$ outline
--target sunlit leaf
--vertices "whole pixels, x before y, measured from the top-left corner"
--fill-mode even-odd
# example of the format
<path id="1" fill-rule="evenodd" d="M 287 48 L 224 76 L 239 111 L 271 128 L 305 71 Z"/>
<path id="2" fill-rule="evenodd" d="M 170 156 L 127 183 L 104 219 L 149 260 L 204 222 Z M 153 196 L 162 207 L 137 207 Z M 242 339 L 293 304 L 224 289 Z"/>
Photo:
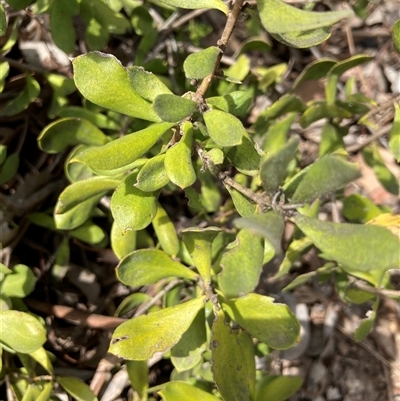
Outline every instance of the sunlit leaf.
<path id="1" fill-rule="evenodd" d="M 159 0 L 160 2 L 174 7 L 178 7 L 188 9 L 214 8 L 219 10 L 228 15 L 228 7 L 220 0 Z"/>
<path id="2" fill-rule="evenodd" d="M 264 401 L 270 399 L 276 401 L 284 401 L 288 399 L 299 390 L 302 385 L 303 381 L 302 377 L 294 376 L 264 376 L 257 384 L 257 390 L 256 394 L 255 401 Z"/>
<path id="3" fill-rule="evenodd" d="M 185 60 L 183 64 L 183 68 L 185 73 L 186 78 L 191 79 L 202 79 L 209 75 L 213 70 L 217 59 L 221 51 L 218 47 L 213 46 L 198 52 L 190 54 Z"/>
<path id="4" fill-rule="evenodd" d="M 394 102 L 395 114 L 391 130 L 389 134 L 389 147 L 395 158 L 398 163 L 400 163 L 400 105 Z M 399 41 L 400 39 L 400 19 L 399 21 Z"/>
<path id="5" fill-rule="evenodd" d="M 157 114 L 163 121 L 172 122 L 179 122 L 183 120 L 195 112 L 197 108 L 197 103 L 189 99 L 171 94 L 160 94 L 155 98 L 153 106 Z"/>
<path id="6" fill-rule="evenodd" d="M 75 377 L 62 376 L 64 377 L 57 377 L 56 380 L 67 393 L 72 396 L 74 400 L 81 401 L 96 401 L 98 400 L 94 393 L 87 384 Z"/>
<path id="7" fill-rule="evenodd" d="M 184 382 L 178 382 L 172 381 L 167 383 L 163 389 L 159 393 L 162 397 L 164 401 L 219 401 L 220 399 L 211 394 L 206 392 L 203 390 L 188 383 Z"/>
<path id="8" fill-rule="evenodd" d="M 141 190 L 147 192 L 153 192 L 166 186 L 170 181 L 167 174 L 164 163 L 165 159 L 165 153 L 159 154 L 150 159 L 143 165 L 138 174 L 137 179 L 137 183 L 134 185 Z"/>

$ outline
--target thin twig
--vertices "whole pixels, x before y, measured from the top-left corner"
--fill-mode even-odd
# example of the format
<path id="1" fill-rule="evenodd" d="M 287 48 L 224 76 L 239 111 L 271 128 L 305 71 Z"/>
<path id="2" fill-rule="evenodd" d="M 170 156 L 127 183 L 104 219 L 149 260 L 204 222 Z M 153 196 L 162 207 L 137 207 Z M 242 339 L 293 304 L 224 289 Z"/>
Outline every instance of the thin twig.
<path id="1" fill-rule="evenodd" d="M 372 128 L 368 127 L 369 131 L 373 132 L 374 133 L 361 143 L 354 144 L 346 148 L 346 151 L 350 153 L 355 153 L 374 141 L 375 140 L 389 133 L 390 132 L 392 127 L 388 125 L 376 132 L 373 131 Z"/>
<path id="2" fill-rule="evenodd" d="M 400 298 L 400 291 L 377 288 L 372 287 L 365 284 L 357 280 L 350 283 L 350 285 L 366 292 L 376 295 L 380 295 L 391 298 L 391 297 Z"/>

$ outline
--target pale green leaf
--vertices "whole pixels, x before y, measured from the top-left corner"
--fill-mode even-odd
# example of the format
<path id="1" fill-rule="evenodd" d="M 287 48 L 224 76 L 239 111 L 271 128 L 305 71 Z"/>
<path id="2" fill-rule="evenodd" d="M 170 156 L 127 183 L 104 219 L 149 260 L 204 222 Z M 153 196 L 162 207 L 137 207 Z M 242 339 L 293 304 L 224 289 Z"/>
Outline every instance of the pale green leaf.
<path id="1" fill-rule="evenodd" d="M 270 399 L 276 401 L 284 401 L 288 399 L 293 395 L 301 388 L 303 381 L 302 377 L 294 376 L 264 376 L 257 384 L 257 391 L 255 401 L 264 401 Z"/>
<path id="2" fill-rule="evenodd" d="M 3 343 L 15 351 L 22 353 L 30 353 L 35 351 L 41 347 L 46 340 L 46 332 L 42 324 L 34 317 L 27 313 L 14 310 L 0 310 L 0 342 Z"/>
<path id="3" fill-rule="evenodd" d="M 56 380 L 67 393 L 72 396 L 74 400 L 79 401 L 96 401 L 98 400 L 94 393 L 87 384 L 75 377 L 62 376 L 64 377 L 57 377 Z"/>
<path id="4" fill-rule="evenodd" d="M 114 56 L 98 52 L 94 52 L 76 57 L 73 61 L 74 73 L 74 80 L 77 87 L 85 98 L 98 105 L 129 116 L 156 122 L 160 120 L 152 108 L 150 103 L 144 99 L 132 88 L 127 71 Z"/>
<path id="5" fill-rule="evenodd" d="M 130 230 L 123 232 L 114 221 L 111 228 L 110 239 L 112 249 L 117 257 L 121 259 L 136 249 L 136 243 L 137 231 Z"/>
<path id="6" fill-rule="evenodd" d="M 379 299 L 374 302 L 373 308 L 368 317 L 364 318 L 361 322 L 359 327 L 355 330 L 354 337 L 356 342 L 359 342 L 363 340 L 367 337 L 371 330 L 377 316 L 377 310 L 379 306 Z"/>
<path id="7" fill-rule="evenodd" d="M 346 197 L 343 201 L 343 208 L 342 212 L 344 217 L 350 222 L 355 223 L 365 223 L 381 214 L 382 212 L 380 208 L 372 201 L 368 198 L 358 194 L 353 194 Z"/>
<path id="8" fill-rule="evenodd" d="M 165 169 L 169 180 L 181 188 L 185 188 L 192 185 L 196 180 L 196 173 L 194 169 L 191 157 L 194 132 L 192 123 L 186 121 L 182 126 L 182 136 L 180 141 L 167 150 L 164 161 Z"/>
<path id="9" fill-rule="evenodd" d="M 58 113 L 59 116 L 64 118 L 69 117 L 77 118 L 89 121 L 97 127 L 102 129 L 117 130 L 121 130 L 121 123 L 107 116 L 96 111 L 81 107 L 77 106 L 64 106 Z M 81 143 L 85 143 L 82 140 Z"/>
<path id="10" fill-rule="evenodd" d="M 300 331 L 300 326 L 297 320 L 287 305 L 275 303 L 273 298 L 260 295 L 253 292 L 242 297 L 224 302 L 223 307 L 233 320 L 234 320 L 254 337 L 265 343 L 271 347 L 277 349 L 286 349 L 293 345 L 298 340 Z"/>
<path id="11" fill-rule="evenodd" d="M 326 118 L 331 118 L 329 119 L 338 118 L 342 119 L 352 117 L 353 113 L 348 111 L 341 108 L 336 104 L 332 104 L 328 105 L 326 101 L 313 101 L 309 103 L 307 108 L 302 115 L 299 121 L 302 128 L 306 128 L 312 123 L 321 119 Z"/>
<path id="12" fill-rule="evenodd" d="M 9 63 L 5 61 L 4 62 L 0 62 L 0 93 L 3 91 L 5 83 L 5 81 L 10 69 Z M 0 2 L 0 6 L 1 8 L 1 4 Z M 1 33 L 0 35 L 1 37 Z"/>
<path id="13" fill-rule="evenodd" d="M 120 325 L 113 334 L 109 351 L 115 355 L 130 360 L 143 360 L 150 359 L 157 352 L 165 352 L 178 343 L 182 336 L 188 329 L 200 310 L 204 307 L 205 297 L 202 296 L 181 304 L 134 318 Z"/>
<path id="14" fill-rule="evenodd" d="M 294 95 L 290 94 L 286 94 L 279 99 L 270 106 L 266 111 L 261 114 L 266 119 L 274 119 L 279 117 L 287 113 L 292 112 L 301 112 L 306 111 L 307 107 L 303 101 L 298 97 Z"/>
<path id="15" fill-rule="evenodd" d="M 336 61 L 329 59 L 325 58 L 321 58 L 314 61 L 307 65 L 300 74 L 299 74 L 291 88 L 291 91 L 295 91 L 296 88 L 302 83 L 311 80 L 318 80 L 326 77 L 328 73 L 331 69 L 336 63 Z"/>
<path id="16" fill-rule="evenodd" d="M 32 358 L 42 366 L 48 373 L 52 374 L 53 372 L 53 367 L 48 353 L 43 347 L 39 347 L 36 351 L 29 353 L 30 357 Z"/>
<path id="17" fill-rule="evenodd" d="M 88 221 L 73 230 L 69 231 L 70 236 L 91 245 L 98 244 L 106 238 L 105 233 L 98 225 L 94 224 L 90 221 Z"/>
<path id="18" fill-rule="evenodd" d="M 218 277 L 219 288 L 226 297 L 231 298 L 241 296 L 254 290 L 258 283 L 262 269 L 264 253 L 264 241 L 260 238 L 256 236 L 250 230 L 242 229 L 237 235 L 236 241 L 232 245 L 222 256 L 220 263 L 222 270 Z"/>
<path id="19" fill-rule="evenodd" d="M 226 14 L 228 14 L 228 9 L 227 5 L 220 0 L 159 0 L 159 2 L 170 6 L 183 8 L 188 9 L 195 9 L 210 8 L 217 9 L 221 11 Z"/>
<path id="20" fill-rule="evenodd" d="M 12 274 L 7 274 L 0 284 L 0 293 L 5 295 L 11 297 L 23 298 L 27 296 L 34 290 L 36 281 L 35 276 L 32 271 L 28 266 L 21 264 L 16 264 L 12 270 Z"/>
<path id="21" fill-rule="evenodd" d="M 155 111 L 161 120 L 169 122 L 179 122 L 183 120 L 195 112 L 197 108 L 197 103 L 189 99 L 171 94 L 160 94 L 155 98 L 154 102 L 153 107 Z"/>
<path id="22" fill-rule="evenodd" d="M 228 113 L 230 113 L 238 117 L 243 117 L 247 112 L 252 102 L 253 98 L 248 92 L 242 91 L 233 91 L 226 95 L 222 96 L 208 97 L 210 98 L 205 99 L 207 104 L 217 108 Z"/>
<path id="23" fill-rule="evenodd" d="M 204 120 L 209 134 L 212 140 L 218 145 L 226 147 L 239 145 L 242 143 L 242 139 L 246 132 L 240 120 L 231 114 L 218 110 L 211 110 L 203 113 Z"/>
<path id="24" fill-rule="evenodd" d="M 186 382 L 182 382 L 170 381 L 166 385 L 159 393 L 162 397 L 164 401 L 220 401 L 220 399 L 209 393 L 205 392 L 205 391 Z"/>
<path id="25" fill-rule="evenodd" d="M 395 103 L 394 106 L 395 110 L 395 114 L 392 127 L 390 132 L 389 135 L 389 147 L 395 158 L 398 163 L 400 163 L 400 105 Z M 400 19 L 399 21 L 399 41 L 400 39 Z"/>
<path id="26" fill-rule="evenodd" d="M 157 194 L 153 192 L 144 192 L 134 186 L 137 174 L 135 172 L 127 176 L 123 182 L 117 188 L 111 198 L 111 212 L 116 222 L 123 232 L 130 230 L 140 230 L 147 227 L 151 222 L 156 214 L 157 210 Z"/>
<path id="27" fill-rule="evenodd" d="M 167 174 L 164 163 L 165 159 L 165 154 L 158 154 L 152 158 L 147 161 L 142 167 L 139 172 L 137 178 L 137 183 L 134 185 L 141 190 L 147 192 L 153 192 L 166 186 L 170 181 Z"/>
<path id="28" fill-rule="evenodd" d="M 139 249 L 127 255 L 121 260 L 116 269 L 116 273 L 119 280 L 125 284 L 134 287 L 152 284 L 164 278 L 173 277 L 177 277 L 194 280 L 197 276 L 197 274 L 182 264 L 174 260 L 163 251 L 154 249 Z"/>
<path id="29" fill-rule="evenodd" d="M 136 160 L 140 157 L 152 147 L 167 130 L 174 125 L 170 123 L 161 123 L 151 125 L 143 130 L 135 132 L 98 147 L 93 147 L 75 155 L 69 162 L 79 162 L 88 166 L 91 170 L 97 174 L 111 175 L 128 170 L 132 168 Z"/>
<path id="30" fill-rule="evenodd" d="M 217 47 L 213 46 L 197 52 L 190 54 L 185 60 L 183 64 L 183 68 L 185 73 L 186 78 L 191 79 L 202 79 L 209 75 L 213 70 L 217 59 L 221 52 L 221 50 Z"/>
<path id="31" fill-rule="evenodd" d="M 336 155 L 328 155 L 323 157 L 313 164 L 304 176 L 297 188 L 292 198 L 292 202 L 304 202 L 313 200 L 341 188 L 360 177 L 360 172 L 358 166 L 354 163 L 349 163 L 340 156 Z"/>

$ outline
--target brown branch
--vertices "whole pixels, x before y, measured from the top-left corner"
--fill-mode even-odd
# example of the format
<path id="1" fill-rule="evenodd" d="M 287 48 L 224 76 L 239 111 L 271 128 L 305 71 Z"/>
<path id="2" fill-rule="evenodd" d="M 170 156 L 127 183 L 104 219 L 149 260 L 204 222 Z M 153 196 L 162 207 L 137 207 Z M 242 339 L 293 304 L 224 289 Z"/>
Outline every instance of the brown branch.
<path id="1" fill-rule="evenodd" d="M 204 97 L 205 94 L 212 81 L 216 75 L 220 63 L 228 42 L 235 26 L 240 15 L 244 0 L 236 0 L 231 11 L 229 13 L 224 30 L 220 39 L 217 44 L 221 51 L 218 56 L 212 71 L 208 76 L 203 79 L 196 92 L 196 97 L 200 99 Z"/>

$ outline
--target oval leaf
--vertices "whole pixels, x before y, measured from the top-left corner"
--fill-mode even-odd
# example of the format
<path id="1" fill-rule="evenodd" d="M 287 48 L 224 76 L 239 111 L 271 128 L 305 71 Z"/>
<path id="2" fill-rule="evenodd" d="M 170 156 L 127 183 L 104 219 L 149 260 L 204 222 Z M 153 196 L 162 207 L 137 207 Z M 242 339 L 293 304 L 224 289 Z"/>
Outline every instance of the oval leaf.
<path id="1" fill-rule="evenodd" d="M 194 131 L 192 123 L 185 122 L 182 127 L 183 135 L 178 143 L 169 148 L 166 153 L 164 163 L 166 172 L 169 180 L 183 189 L 193 184 L 196 180 L 196 173 L 194 169 L 191 157 Z"/>
<path id="2" fill-rule="evenodd" d="M 343 187 L 360 176 L 360 172 L 356 164 L 345 161 L 341 156 L 333 155 L 327 155 L 316 162 L 311 166 L 300 182 L 292 198 L 292 202 L 303 202 L 310 201 L 328 193 Z"/>
<path id="3" fill-rule="evenodd" d="M 97 401 L 97 398 L 89 386 L 79 379 L 74 377 L 57 377 L 57 381 L 63 388 L 68 394 L 72 396 L 74 400 L 81 401 Z"/>
<path id="4" fill-rule="evenodd" d="M 135 92 L 130 83 L 127 71 L 115 57 L 111 55 L 98 52 L 93 52 L 76 57 L 72 62 L 74 70 L 74 80 L 77 87 L 84 97 L 96 104 L 114 111 L 134 117 L 156 122 L 160 120 L 152 108 L 150 103 L 145 100 Z"/>
<path id="5" fill-rule="evenodd" d="M 179 122 L 183 120 L 189 116 L 194 113 L 197 108 L 197 103 L 189 99 L 171 94 L 161 94 L 156 97 L 153 105 L 154 109 L 157 114 L 163 121 L 172 122 Z"/>
<path id="6" fill-rule="evenodd" d="M 252 102 L 253 97 L 250 93 L 243 91 L 234 91 L 226 95 L 222 96 L 211 97 L 206 99 L 206 103 L 209 105 L 214 106 L 221 110 L 234 115 L 238 117 L 243 117 L 247 112 Z"/>
<path id="7" fill-rule="evenodd" d="M 150 224 L 157 212 L 157 197 L 156 193 L 150 192 L 144 192 L 133 186 L 136 182 L 137 173 L 132 173 L 125 179 L 115 191 L 111 198 L 111 212 L 117 224 L 121 229 L 124 232 L 128 230 L 140 230 L 146 227 Z"/>
<path id="8" fill-rule="evenodd" d="M 134 318 L 120 325 L 113 334 L 109 351 L 110 352 L 122 358 L 133 360 L 143 360 L 150 359 L 157 352 L 165 352 L 178 343 L 182 336 L 188 329 L 199 311 L 204 307 L 205 297 L 203 296 L 179 305 L 164 309 Z"/>
<path id="9" fill-rule="evenodd" d="M 168 382 L 165 386 L 159 393 L 162 397 L 164 401 L 220 401 L 220 399 L 205 391 L 188 383 L 184 382 Z"/>
<path id="10" fill-rule="evenodd" d="M 284 401 L 288 399 L 300 389 L 304 380 L 300 377 L 296 376 L 266 376 L 261 379 L 258 383 L 257 389 L 257 393 L 255 401 L 264 401 L 270 399 L 276 401 Z"/>
<path id="11" fill-rule="evenodd" d="M 102 175 L 110 175 L 130 169 L 135 161 L 152 147 L 158 140 L 174 124 L 166 123 L 160 123 L 151 125 L 144 129 L 117 139 L 103 146 L 95 147 L 85 150 L 72 158 L 70 162 L 79 162 L 88 166 L 94 173 Z"/>
<path id="12" fill-rule="evenodd" d="M 0 289 L 1 293 L 9 297 L 14 297 L 23 298 L 30 294 L 34 290 L 36 281 L 35 276 L 32 271 L 27 265 L 19 264 L 14 266 L 12 270 L 12 274 L 7 274 L 5 278 L 1 282 Z"/>
<path id="13" fill-rule="evenodd" d="M 137 232 L 132 230 L 126 231 L 124 234 L 114 221 L 112 225 L 110 236 L 111 245 L 112 249 L 117 257 L 121 259 L 128 254 L 136 250 Z"/>
<path id="14" fill-rule="evenodd" d="M 185 75 L 188 79 L 202 79 L 211 74 L 214 69 L 215 64 L 221 51 L 218 47 L 213 46 L 200 51 L 189 55 L 185 60 L 183 66 L 184 71 Z"/>
<path id="15" fill-rule="evenodd" d="M 0 331 L 0 341 L 15 351 L 22 353 L 30 353 L 35 351 L 41 347 L 46 340 L 46 332 L 42 324 L 34 317 L 27 313 L 14 310 L 0 310 L 0 327 L 2 328 Z"/>
<path id="16" fill-rule="evenodd" d="M 220 0 L 159 0 L 160 2 L 174 7 L 178 7 L 186 9 L 193 9 L 212 8 L 217 9 L 221 11 L 226 14 L 228 14 L 228 7 Z"/>
<path id="17" fill-rule="evenodd" d="M 130 253 L 121 260 L 116 269 L 116 273 L 119 280 L 125 284 L 131 286 L 142 286 L 155 283 L 156 282 L 163 278 L 172 277 L 179 277 L 193 280 L 197 278 L 197 274 L 178 262 L 173 260 L 169 255 L 162 251 L 154 249 L 141 249 Z"/>
<path id="18" fill-rule="evenodd" d="M 273 298 L 251 293 L 239 298 L 226 301 L 223 305 L 230 317 L 253 336 L 273 348 L 278 349 L 286 349 L 293 345 L 298 339 L 300 331 L 300 325 L 299 323 L 287 305 L 281 304 L 273 303 Z"/>
<path id="19" fill-rule="evenodd" d="M 134 185 L 141 190 L 147 192 L 153 192 L 166 186 L 170 181 L 167 174 L 164 163 L 165 159 L 165 154 L 160 154 L 155 156 L 147 161 L 140 170 L 137 177 L 137 183 Z"/>
<path id="20" fill-rule="evenodd" d="M 212 140 L 218 145 L 226 147 L 240 145 L 242 142 L 242 137 L 247 133 L 239 119 L 228 113 L 218 110 L 211 110 L 203 113 L 204 120 L 209 134 Z"/>

